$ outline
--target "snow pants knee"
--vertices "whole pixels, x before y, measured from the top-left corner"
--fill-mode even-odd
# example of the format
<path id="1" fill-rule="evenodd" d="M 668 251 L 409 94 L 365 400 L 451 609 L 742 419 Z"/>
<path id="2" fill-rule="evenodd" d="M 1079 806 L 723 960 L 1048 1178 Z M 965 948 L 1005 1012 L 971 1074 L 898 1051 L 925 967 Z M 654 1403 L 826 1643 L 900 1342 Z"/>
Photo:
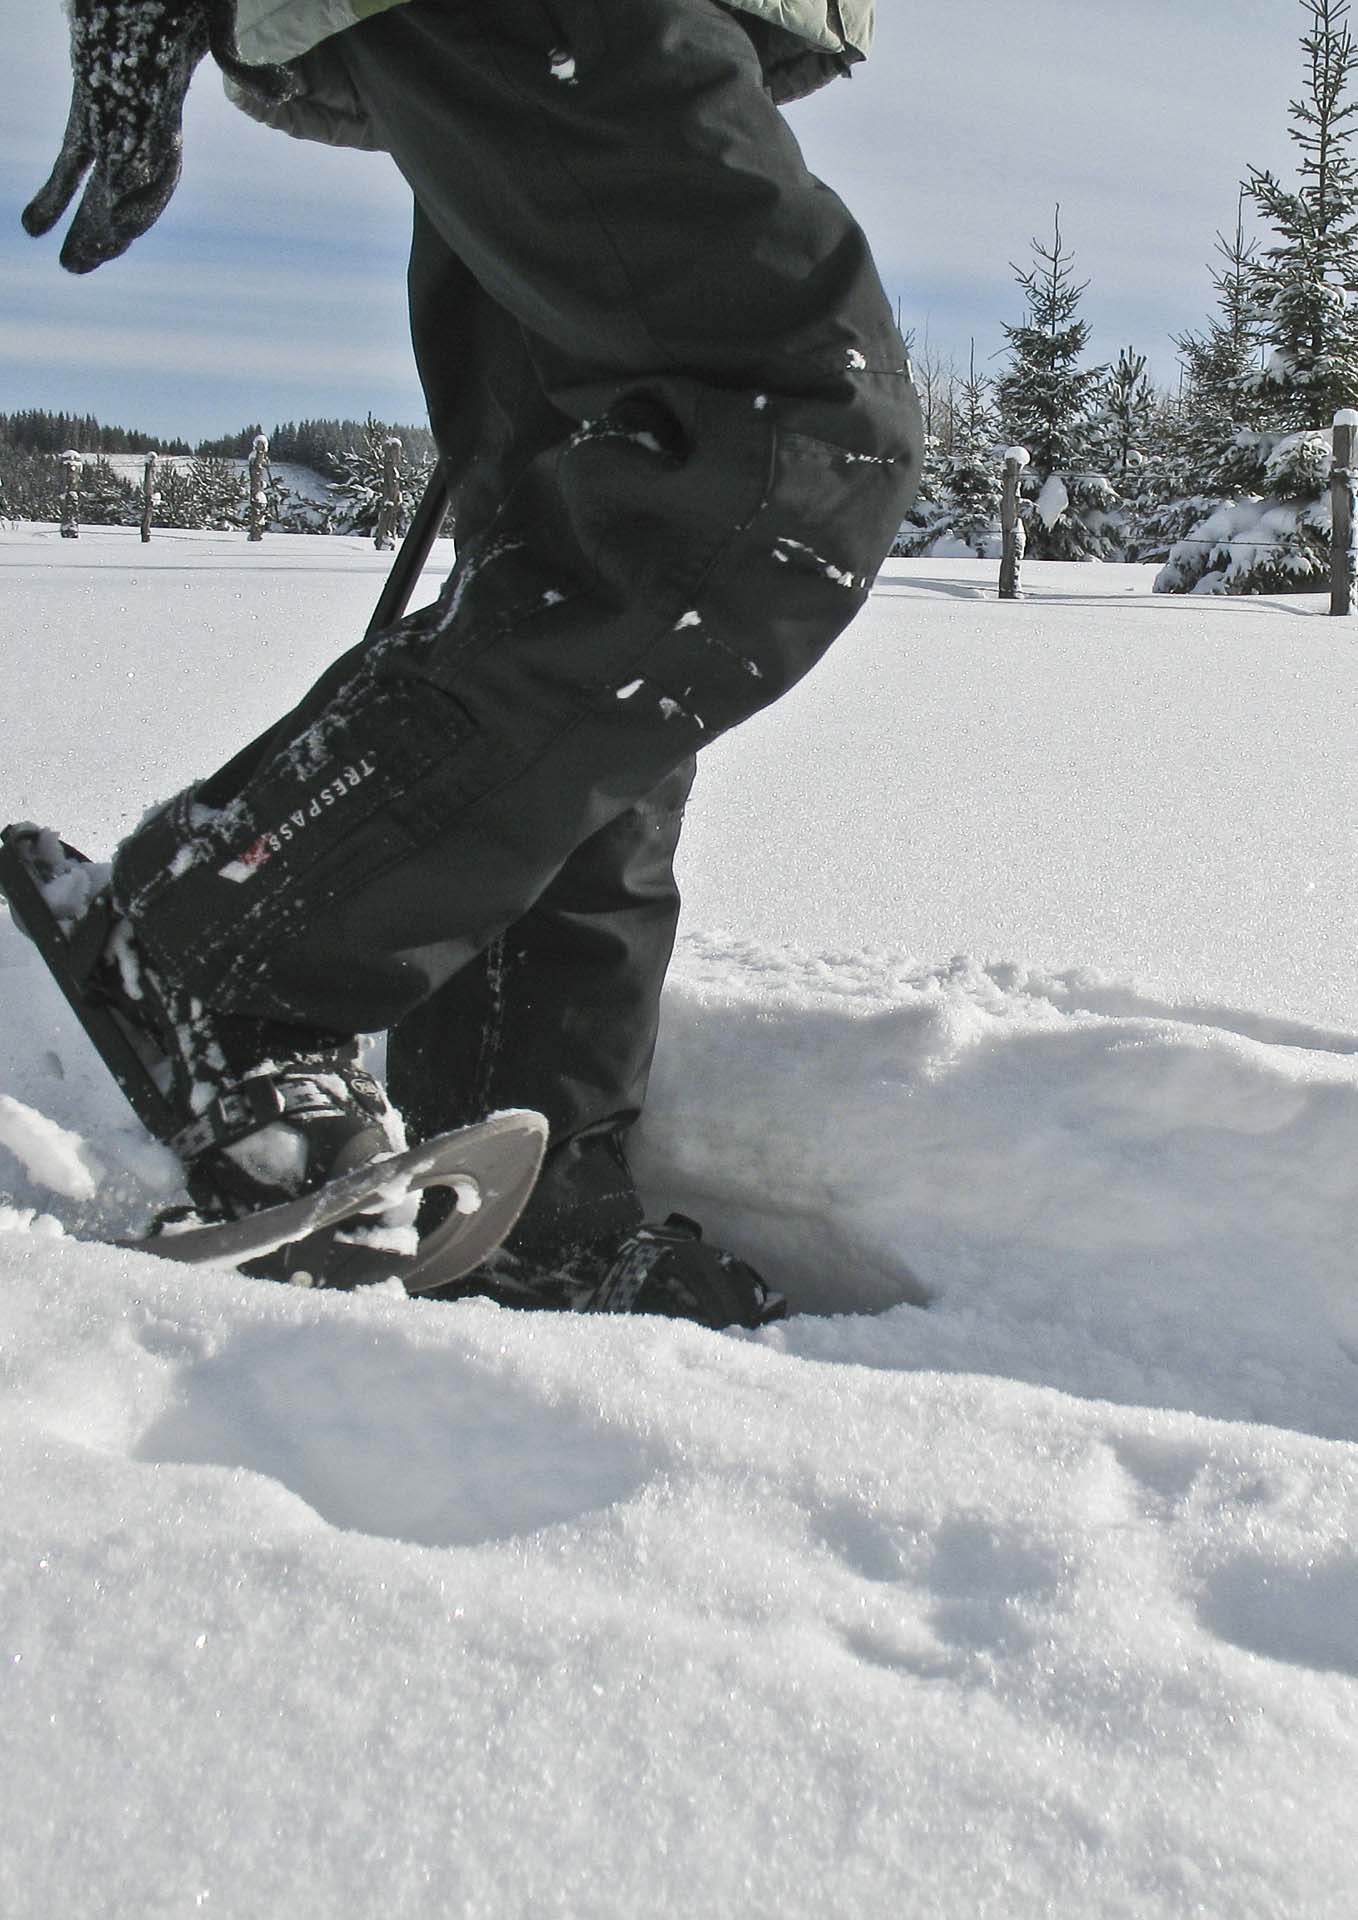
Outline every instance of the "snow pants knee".
<path id="1" fill-rule="evenodd" d="M 411 0 L 339 36 L 354 83 L 417 198 L 410 299 L 416 351 L 458 518 L 458 564 L 437 601 L 344 655 L 278 726 L 213 777 L 168 804 L 118 849 L 114 888 L 151 955 L 210 1006 L 350 1031 L 390 1029 L 476 962 L 537 909 L 560 922 L 599 851 L 687 776 L 695 752 L 794 685 L 856 614 L 915 490 L 922 436 L 903 351 L 863 237 L 836 197 L 809 174 L 785 122 L 769 100 L 749 35 L 716 0 Z"/>

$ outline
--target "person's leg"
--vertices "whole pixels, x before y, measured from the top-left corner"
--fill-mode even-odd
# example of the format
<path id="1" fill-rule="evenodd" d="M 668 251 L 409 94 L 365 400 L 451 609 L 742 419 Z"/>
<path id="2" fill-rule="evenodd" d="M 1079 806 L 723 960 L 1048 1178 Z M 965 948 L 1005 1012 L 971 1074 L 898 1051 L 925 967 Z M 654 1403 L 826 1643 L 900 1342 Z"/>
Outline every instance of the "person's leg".
<path id="1" fill-rule="evenodd" d="M 622 1137 L 641 1113 L 657 1032 L 661 990 L 673 947 L 679 904 L 672 864 L 693 767 L 690 762 L 676 771 L 644 802 L 618 816 L 574 854 L 530 911 L 395 1028 L 388 1041 L 388 1088 L 412 1135 L 422 1139 L 508 1106 L 530 1106 L 546 1115 L 551 1129 L 548 1163 L 515 1250 L 551 1259 L 567 1240 L 619 1238 L 643 1217 L 622 1150 Z"/>
<path id="2" fill-rule="evenodd" d="M 584 845 L 686 763 L 696 749 L 791 686 L 856 613 L 911 495 L 918 462 L 918 415 L 898 339 L 861 235 L 833 195 L 813 180 L 762 88 L 755 54 L 736 19 L 703 0 L 476 0 L 412 0 L 343 36 L 355 80 L 442 239 L 494 302 L 517 319 L 561 435 L 527 464 L 487 527 L 465 547 L 441 602 L 341 661 L 279 729 L 276 752 L 235 791 L 216 780 L 172 803 L 119 849 L 114 888 L 140 939 L 210 1006 L 363 1031 L 392 1025 L 522 918 Z"/>
<path id="3" fill-rule="evenodd" d="M 412 1137 L 426 1139 L 507 1106 L 530 1106 L 547 1116 L 551 1129 L 549 1154 L 530 1208 L 514 1236 L 513 1251 L 541 1267 L 556 1269 L 581 1242 L 620 1241 L 643 1216 L 621 1142 L 641 1111 L 656 1035 L 661 989 L 673 946 L 679 903 L 672 865 L 694 764 L 690 759 L 573 853 L 531 909 L 391 1030 L 387 1049 L 387 1085 Z M 417 207 L 410 277 L 414 334 L 428 409 L 455 507 L 459 543 L 474 546 L 527 466 L 571 428 L 544 395 L 523 328 L 484 294 Z"/>

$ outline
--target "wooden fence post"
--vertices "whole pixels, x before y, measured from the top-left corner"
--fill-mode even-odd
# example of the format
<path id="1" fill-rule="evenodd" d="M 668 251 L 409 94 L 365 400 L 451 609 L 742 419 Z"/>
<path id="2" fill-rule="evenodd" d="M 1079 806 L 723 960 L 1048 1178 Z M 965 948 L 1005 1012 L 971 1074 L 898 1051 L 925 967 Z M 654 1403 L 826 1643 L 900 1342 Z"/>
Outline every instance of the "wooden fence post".
<path id="1" fill-rule="evenodd" d="M 248 508 L 248 540 L 253 542 L 263 541 L 267 520 L 269 468 L 269 445 L 267 437 L 261 434 L 254 438 L 248 465 L 249 497 Z"/>
<path id="2" fill-rule="evenodd" d="M 61 538 L 79 539 L 79 490 L 83 462 L 80 453 L 75 450 L 68 450 L 60 456 L 66 478 L 66 483 L 62 501 Z"/>
<path id="3" fill-rule="evenodd" d="M 400 527 L 402 501 L 401 472 L 403 449 L 401 440 L 394 436 L 386 439 L 384 446 L 382 493 L 375 534 L 375 545 L 378 550 L 389 550 L 394 547 Z"/>
<path id="4" fill-rule="evenodd" d="M 144 468 L 142 494 L 142 512 L 140 528 L 141 543 L 150 543 L 154 510 L 160 497 L 155 487 L 155 478 L 158 456 L 153 450 L 146 455 Z"/>
<path id="5" fill-rule="evenodd" d="M 1344 409 L 1335 414 L 1333 426 L 1333 454 L 1331 480 L 1332 530 L 1330 615 L 1348 615 L 1352 610 L 1358 554 L 1355 550 L 1355 481 L 1354 466 L 1355 438 L 1358 433 L 1358 410 Z"/>
<path id="6" fill-rule="evenodd" d="M 1020 474 L 1030 463 L 1030 454 L 1023 447 L 1011 447 L 1005 455 L 1004 484 L 1001 508 L 1001 521 L 1003 541 L 999 596 L 1003 600 L 1014 600 L 1020 597 L 1020 579 L 1021 565 L 1026 546 L 1026 532 L 1018 510 Z"/>

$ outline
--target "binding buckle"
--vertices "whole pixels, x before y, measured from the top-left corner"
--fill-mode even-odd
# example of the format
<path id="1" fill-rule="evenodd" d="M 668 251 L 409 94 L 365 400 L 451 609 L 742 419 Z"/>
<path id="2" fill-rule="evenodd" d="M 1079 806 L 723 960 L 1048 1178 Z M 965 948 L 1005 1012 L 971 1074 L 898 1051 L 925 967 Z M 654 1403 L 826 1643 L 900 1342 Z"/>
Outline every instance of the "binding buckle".
<path id="1" fill-rule="evenodd" d="M 272 1076 L 261 1074 L 245 1079 L 238 1087 L 219 1094 L 205 1111 L 167 1143 L 186 1164 L 212 1150 L 233 1144 L 286 1115 L 288 1103 L 283 1089 Z"/>

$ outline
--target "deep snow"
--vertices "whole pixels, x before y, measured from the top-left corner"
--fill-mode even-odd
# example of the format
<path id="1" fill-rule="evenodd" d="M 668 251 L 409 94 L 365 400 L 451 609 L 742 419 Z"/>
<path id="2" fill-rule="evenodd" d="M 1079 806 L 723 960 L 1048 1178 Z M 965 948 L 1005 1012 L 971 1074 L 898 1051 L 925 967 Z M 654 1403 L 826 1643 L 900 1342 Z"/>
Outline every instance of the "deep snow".
<path id="1" fill-rule="evenodd" d="M 639 1162 L 657 1206 L 681 1205 L 769 1266 L 803 1311 L 759 1336 L 279 1290 L 229 1274 L 185 1276 L 77 1236 L 137 1224 L 175 1182 L 168 1157 L 137 1134 L 16 930 L 0 920 L 0 1416 L 3 1486 L 0 1910 L 7 1915 L 628 1916 L 1350 1916 L 1358 1897 L 1351 1814 L 1358 1747 L 1358 1021 L 1353 960 L 1355 626 L 1324 619 L 1320 600 L 1183 603 L 1150 597 L 1152 569 L 1028 566 L 1024 604 L 998 606 L 988 563 L 892 561 L 865 616 L 803 689 L 707 756 L 685 835 L 686 913 Z M 89 532 L 76 544 L 24 527 L 0 538 L 9 817 L 48 818 L 97 855 L 155 799 L 238 746 L 362 627 L 386 562 L 359 541 Z"/>

